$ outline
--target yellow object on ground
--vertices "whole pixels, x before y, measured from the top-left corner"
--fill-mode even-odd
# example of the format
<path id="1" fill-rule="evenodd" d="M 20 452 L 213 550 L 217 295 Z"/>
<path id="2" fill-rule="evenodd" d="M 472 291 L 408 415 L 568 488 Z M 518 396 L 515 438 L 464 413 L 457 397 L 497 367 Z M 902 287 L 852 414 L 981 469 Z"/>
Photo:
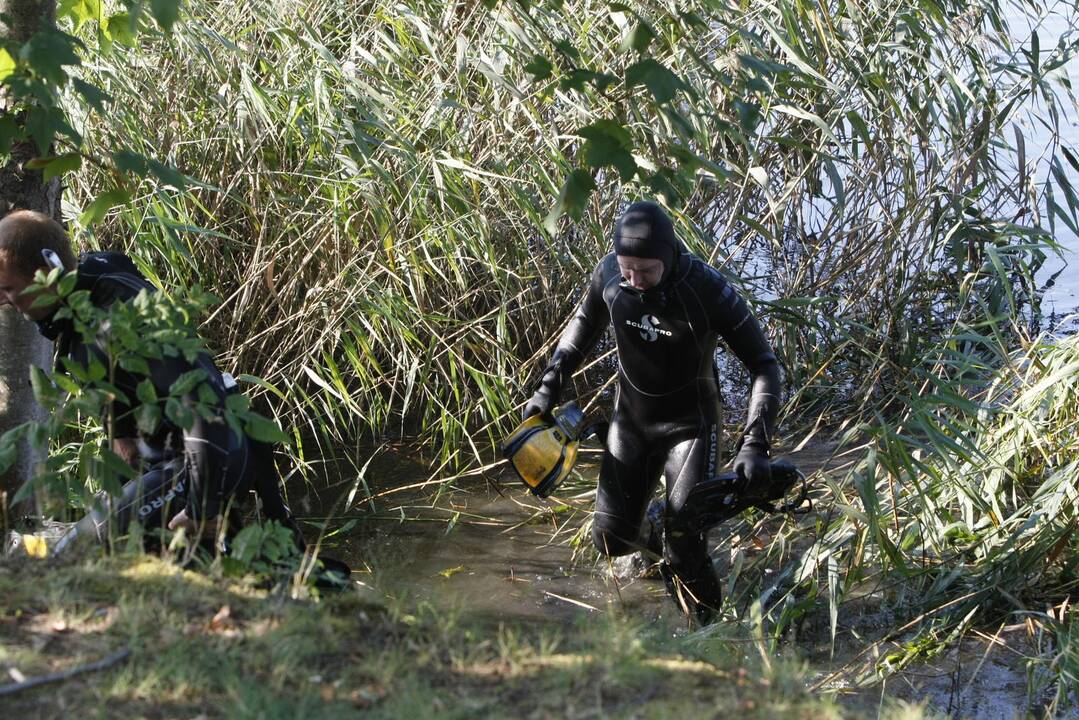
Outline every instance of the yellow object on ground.
<path id="1" fill-rule="evenodd" d="M 23 546 L 29 556 L 37 558 L 46 558 L 48 555 L 48 546 L 45 538 L 30 534 L 23 534 L 21 537 Z"/>

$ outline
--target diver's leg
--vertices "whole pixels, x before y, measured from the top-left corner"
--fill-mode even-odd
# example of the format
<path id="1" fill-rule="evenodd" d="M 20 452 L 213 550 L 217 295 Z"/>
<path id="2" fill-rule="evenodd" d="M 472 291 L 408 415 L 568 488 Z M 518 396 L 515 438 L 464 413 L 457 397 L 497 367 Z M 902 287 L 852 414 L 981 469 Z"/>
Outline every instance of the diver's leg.
<path id="1" fill-rule="evenodd" d="M 636 429 L 616 414 L 609 431 L 598 484 L 592 534 L 594 544 L 601 553 L 608 556 L 624 555 L 641 549 L 638 540 L 646 505 L 658 482 L 661 464 L 648 452 L 644 438 Z"/>
<path id="2" fill-rule="evenodd" d="M 298 523 L 287 505 L 282 492 L 282 483 L 273 458 L 274 445 L 247 438 L 246 442 L 249 449 L 248 473 L 249 477 L 248 485 L 254 489 L 259 499 L 262 512 L 268 520 L 276 521 L 291 530 L 297 546 L 301 551 L 305 549 L 306 544 Z"/>
<path id="3" fill-rule="evenodd" d="M 126 533 L 132 521 L 137 520 L 146 528 L 164 526 L 169 516 L 183 507 L 185 499 L 184 465 L 182 459 L 176 459 L 155 464 L 142 476 L 125 484 L 119 496 L 113 497 L 103 495 L 98 498 L 98 506 L 81 519 L 58 543 L 54 550 L 54 554 L 65 552 L 77 541 L 95 541 L 103 544 L 111 536 L 118 536 Z"/>
<path id="4" fill-rule="evenodd" d="M 222 512 L 237 493 L 249 489 L 251 481 L 249 445 L 246 439 L 222 421 L 212 421 L 198 417 L 190 429 L 184 431 L 184 461 L 189 484 L 186 512 L 189 519 L 199 524 L 212 520 Z"/>
<path id="5" fill-rule="evenodd" d="M 709 623 L 721 606 L 722 593 L 720 584 L 707 551 L 706 536 L 694 520 L 694 509 L 688 501 L 692 488 L 715 471 L 717 454 L 717 434 L 715 425 L 705 425 L 694 436 L 676 442 L 668 452 L 664 469 L 667 485 L 667 503 L 664 521 L 664 556 L 669 584 L 675 599 L 686 612 L 692 612 L 701 623 Z"/>

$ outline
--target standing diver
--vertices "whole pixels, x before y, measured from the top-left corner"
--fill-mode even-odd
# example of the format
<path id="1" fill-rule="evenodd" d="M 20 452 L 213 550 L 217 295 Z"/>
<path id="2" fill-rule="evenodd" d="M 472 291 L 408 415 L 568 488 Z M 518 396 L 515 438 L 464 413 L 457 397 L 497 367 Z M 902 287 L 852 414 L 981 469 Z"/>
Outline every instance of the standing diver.
<path id="1" fill-rule="evenodd" d="M 81 520 L 55 547 L 58 554 L 84 536 L 104 542 L 110 532 L 121 535 L 136 518 L 146 527 L 192 528 L 197 534 L 217 534 L 223 513 L 238 494 L 254 489 L 259 496 L 265 516 L 291 528 L 301 544 L 297 526 L 281 495 L 270 446 L 233 429 L 222 418 L 227 396 L 236 391 L 235 380 L 220 371 L 204 351 L 191 362 L 182 356 L 147 359 L 146 374 L 131 372 L 106 354 L 102 337 L 109 331 L 104 325 L 94 328 L 91 341 L 77 329 L 70 313 L 60 313 L 64 300 L 42 306 L 35 304 L 38 292 L 23 292 L 33 281 L 36 271 L 57 268 L 76 273 L 75 290 L 88 291 L 91 305 L 105 310 L 117 302 L 129 302 L 142 291 L 157 292 L 126 255 L 112 252 L 87 253 L 77 261 L 64 228 L 47 215 L 32 211 L 15 211 L 0 220 L 0 305 L 11 304 L 37 324 L 42 334 L 56 343 L 58 369 L 67 361 L 88 369 L 92 358 L 115 368 L 111 383 L 120 391 L 107 410 L 115 452 L 130 465 L 143 468 L 142 476 L 127 483 L 118 498 L 104 498 L 104 505 Z M 139 430 L 135 416 L 138 383 L 148 378 L 163 403 L 175 381 L 196 368 L 203 371 L 214 400 L 209 404 L 221 413 L 209 419 L 196 412 L 190 428 L 180 428 L 164 416 L 150 433 Z M 181 402 L 192 402 L 194 389 Z"/>
<path id="2" fill-rule="evenodd" d="M 596 548 L 606 556 L 623 556 L 641 548 L 639 535 L 646 508 L 662 474 L 666 479 L 666 506 L 663 519 L 663 574 L 679 605 L 703 624 L 712 621 L 721 604 L 721 587 L 709 557 L 704 533 L 694 527 L 687 500 L 694 486 L 716 474 L 720 409 L 714 357 L 719 336 L 752 374 L 747 422 L 733 467 L 749 486 L 766 485 L 770 479 L 769 448 L 780 396 L 780 373 L 776 356 L 747 305 L 718 271 L 684 249 L 667 214 L 653 201 L 632 203 L 616 224 L 612 252 L 599 261 L 582 303 L 563 333 L 537 389 L 523 409 L 523 418 L 552 412 L 564 384 L 590 352 L 609 323 L 613 324 L 619 369 L 618 390 L 599 477 L 592 536 Z"/>

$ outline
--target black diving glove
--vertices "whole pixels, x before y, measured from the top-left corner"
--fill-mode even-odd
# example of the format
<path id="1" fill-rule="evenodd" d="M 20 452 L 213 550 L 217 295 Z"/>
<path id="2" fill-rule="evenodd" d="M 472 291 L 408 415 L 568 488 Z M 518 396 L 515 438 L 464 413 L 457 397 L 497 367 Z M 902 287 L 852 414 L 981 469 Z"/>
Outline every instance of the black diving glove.
<path id="1" fill-rule="evenodd" d="M 561 362 L 557 351 L 551 363 L 545 371 L 536 391 L 524 407 L 522 411 L 522 421 L 537 414 L 549 416 L 556 404 L 561 390 Z"/>
<path id="2" fill-rule="evenodd" d="M 549 415 L 555 403 L 555 396 L 548 392 L 545 388 L 541 387 L 524 406 L 521 417 L 522 421 L 535 415 Z"/>
<path id="3" fill-rule="evenodd" d="M 756 440 L 747 438 L 743 443 L 734 461 L 734 470 L 743 480 L 746 487 L 759 487 L 768 485 L 771 480 L 771 466 L 767 446 L 761 444 Z"/>

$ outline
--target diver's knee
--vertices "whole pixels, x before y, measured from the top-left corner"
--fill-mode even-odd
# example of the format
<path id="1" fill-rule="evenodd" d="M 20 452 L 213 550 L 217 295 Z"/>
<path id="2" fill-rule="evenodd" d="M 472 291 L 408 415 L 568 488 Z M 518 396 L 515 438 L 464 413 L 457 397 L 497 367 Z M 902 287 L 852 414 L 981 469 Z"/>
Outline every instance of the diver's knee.
<path id="1" fill-rule="evenodd" d="M 626 539 L 624 532 L 617 532 L 612 528 L 594 525 L 592 531 L 592 539 L 596 548 L 602 555 L 611 557 L 629 554 L 638 549 L 634 542 Z"/>

